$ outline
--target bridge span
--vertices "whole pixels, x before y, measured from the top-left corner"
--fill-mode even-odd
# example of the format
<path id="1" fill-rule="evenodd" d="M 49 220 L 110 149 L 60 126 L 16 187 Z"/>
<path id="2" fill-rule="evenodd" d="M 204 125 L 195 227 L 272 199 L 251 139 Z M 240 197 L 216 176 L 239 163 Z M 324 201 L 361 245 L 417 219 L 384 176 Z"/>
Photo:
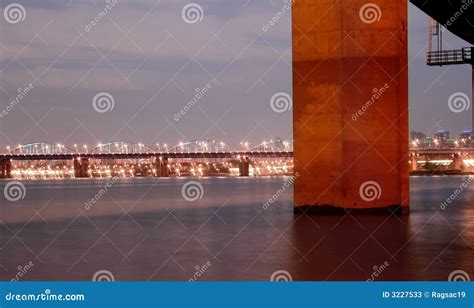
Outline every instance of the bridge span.
<path id="1" fill-rule="evenodd" d="M 233 151 L 211 152 L 158 152 L 148 151 L 150 152 L 120 153 L 49 153 L 29 154 L 13 153 L 0 155 L 0 179 L 12 178 L 13 164 L 14 161 L 72 161 L 74 166 L 74 174 L 76 178 L 85 178 L 89 177 L 89 167 L 92 159 L 104 160 L 148 159 L 153 162 L 156 177 L 169 177 L 169 159 L 233 159 L 239 161 L 239 172 L 241 176 L 250 176 L 250 166 L 252 159 L 265 158 L 293 158 L 293 151 Z"/>

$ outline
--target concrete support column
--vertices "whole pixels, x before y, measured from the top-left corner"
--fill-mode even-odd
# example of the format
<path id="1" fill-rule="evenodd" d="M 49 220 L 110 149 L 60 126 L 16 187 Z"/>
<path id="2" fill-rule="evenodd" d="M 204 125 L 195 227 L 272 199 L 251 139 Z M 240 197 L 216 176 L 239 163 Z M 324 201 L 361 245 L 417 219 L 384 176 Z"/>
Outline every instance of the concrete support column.
<path id="1" fill-rule="evenodd" d="M 89 170 L 90 160 L 87 158 L 75 158 L 74 161 L 74 168 L 75 178 L 88 178 L 90 177 Z"/>
<path id="2" fill-rule="evenodd" d="M 295 212 L 318 213 L 345 213 L 348 208 L 360 213 L 372 212 L 396 213 L 407 212 L 409 191 L 408 183 L 409 165 L 405 162 L 408 158 L 408 77 L 407 38 L 407 1 L 379 0 L 372 3 L 360 0 L 329 1 L 325 0 L 303 0 L 294 2 L 292 12 L 293 32 L 293 95 L 294 117 L 294 151 L 295 171 L 300 175 L 294 185 Z"/>
<path id="3" fill-rule="evenodd" d="M 166 157 L 160 157 L 155 159 L 155 163 L 156 177 L 169 177 L 168 158 Z"/>
<path id="4" fill-rule="evenodd" d="M 459 170 L 463 171 L 464 169 L 464 161 L 462 155 L 458 154 L 454 154 L 453 161 L 454 168 L 455 170 Z"/>
<path id="5" fill-rule="evenodd" d="M 240 159 L 239 168 L 240 176 L 244 177 L 248 177 L 250 174 L 250 161 L 248 157 L 241 157 Z"/>
<path id="6" fill-rule="evenodd" d="M 471 115 L 472 127 L 472 131 L 474 131 L 474 105 L 473 107 L 474 101 L 474 62 L 472 65 L 471 63 L 472 77 L 471 82 L 472 86 L 471 95 Z M 472 48 L 471 49 L 471 57 L 474 56 L 474 47 Z"/>
<path id="7" fill-rule="evenodd" d="M 417 171 L 418 169 L 418 158 L 417 154 L 413 154 L 411 157 L 411 171 Z"/>
<path id="8" fill-rule="evenodd" d="M 0 160 L 0 178 L 3 179 L 7 179 L 12 178 L 12 172 L 11 174 L 12 168 L 12 164 L 11 160 L 7 159 L 9 160 Z"/>

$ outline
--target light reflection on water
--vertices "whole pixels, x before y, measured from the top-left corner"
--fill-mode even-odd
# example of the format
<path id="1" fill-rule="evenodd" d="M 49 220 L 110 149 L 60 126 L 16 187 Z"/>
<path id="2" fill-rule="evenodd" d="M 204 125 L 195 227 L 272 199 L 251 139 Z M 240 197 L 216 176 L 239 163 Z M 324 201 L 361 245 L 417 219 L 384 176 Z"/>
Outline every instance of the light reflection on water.
<path id="1" fill-rule="evenodd" d="M 25 181 L 26 195 L 24 200 L 12 203 L 2 199 L 1 210 L 0 279 L 7 280 L 14 278 L 18 267 L 31 261 L 36 265 L 21 278 L 27 280 L 90 280 L 96 271 L 105 269 L 113 273 L 116 280 L 190 280 L 199 265 L 210 264 L 199 280 L 268 280 L 274 271 L 287 270 L 295 280 L 366 280 L 372 277 L 381 280 L 445 280 L 453 270 L 461 269 L 474 275 L 474 242 L 472 192 L 471 186 L 445 210 L 440 209 L 441 202 L 450 196 L 462 183 L 462 177 L 415 177 L 411 179 L 411 215 L 402 217 L 372 216 L 293 216 L 291 200 L 292 192 L 288 189 L 280 191 L 289 177 L 267 177 L 263 178 L 218 178 L 122 179 L 105 190 L 106 180 Z M 202 187 L 202 198 L 190 203 L 183 197 L 182 186 L 189 181 L 198 181 Z M 263 204 L 279 191 L 277 201 L 264 210 Z M 2 190 L 6 182 L 0 182 Z"/>

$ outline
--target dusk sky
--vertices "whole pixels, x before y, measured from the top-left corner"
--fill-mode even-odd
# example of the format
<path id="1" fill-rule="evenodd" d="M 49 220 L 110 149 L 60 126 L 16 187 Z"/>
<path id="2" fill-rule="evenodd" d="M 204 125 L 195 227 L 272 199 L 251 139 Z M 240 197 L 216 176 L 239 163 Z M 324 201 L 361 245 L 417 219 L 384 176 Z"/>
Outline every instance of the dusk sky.
<path id="1" fill-rule="evenodd" d="M 261 28 L 282 9 L 286 1 L 268 0 L 197 1 L 204 13 L 189 24 L 181 14 L 189 1 L 169 0 L 121 0 L 113 1 L 19 0 L 14 2 L 1 0 L 2 12 L 11 3 L 20 3 L 25 9 L 24 21 L 9 23 L 3 14 L 0 18 L 0 110 L 6 110 L 19 91 L 33 84 L 31 91 L 0 119 L 0 146 L 23 144 L 37 141 L 55 143 L 59 142 L 67 145 L 116 141 L 134 141 L 152 145 L 159 143 L 175 144 L 179 141 L 212 139 L 225 141 L 236 148 L 242 139 L 253 143 L 278 137 L 292 138 L 292 111 L 278 113 L 272 110 L 269 100 L 278 92 L 291 94 L 291 13 L 286 11 L 276 25 L 265 31 Z M 410 78 L 411 129 L 431 133 L 439 129 L 448 129 L 455 135 L 471 126 L 470 112 L 454 113 L 448 109 L 448 99 L 453 93 L 462 92 L 471 95 L 471 66 L 432 68 L 425 66 L 428 37 L 428 17 L 410 4 Z M 94 97 L 100 93 L 108 93 L 115 103 L 98 112 L 93 105 Z M 445 34 L 445 49 L 468 47 L 468 43 Z M 197 94 L 196 89 L 200 90 L 200 98 L 185 112 L 180 112 Z M 90 22 L 102 15 L 94 26 Z"/>

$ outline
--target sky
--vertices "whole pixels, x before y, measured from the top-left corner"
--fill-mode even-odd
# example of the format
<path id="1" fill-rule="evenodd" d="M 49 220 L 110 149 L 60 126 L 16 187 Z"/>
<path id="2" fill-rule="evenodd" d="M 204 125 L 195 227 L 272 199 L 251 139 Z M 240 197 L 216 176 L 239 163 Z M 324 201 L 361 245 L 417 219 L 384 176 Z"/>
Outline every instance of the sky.
<path id="1" fill-rule="evenodd" d="M 159 143 L 176 144 L 181 141 L 196 140 L 219 140 L 237 148 L 242 140 L 255 145 L 263 140 L 292 138 L 292 110 L 272 108 L 271 100 L 276 94 L 291 95 L 291 14 L 286 10 L 275 26 L 267 30 L 262 27 L 286 5 L 284 0 L 260 0 L 196 1 L 201 11 L 186 0 L 15 0 L 0 0 L 2 11 L 12 10 L 12 16 L 0 15 L 0 146 L 42 142 L 71 144 L 93 144 L 117 141 L 136 141 L 153 146 Z M 448 129 L 455 135 L 471 126 L 470 112 L 454 113 L 448 107 L 449 96 L 456 92 L 471 93 L 471 68 L 467 66 L 432 68 L 425 66 L 425 56 L 428 40 L 428 17 L 410 4 L 410 129 L 432 133 L 439 129 Z M 468 47 L 468 44 L 446 33 L 445 49 Z M 12 3 L 21 5 L 20 17 L 13 15 Z"/>

